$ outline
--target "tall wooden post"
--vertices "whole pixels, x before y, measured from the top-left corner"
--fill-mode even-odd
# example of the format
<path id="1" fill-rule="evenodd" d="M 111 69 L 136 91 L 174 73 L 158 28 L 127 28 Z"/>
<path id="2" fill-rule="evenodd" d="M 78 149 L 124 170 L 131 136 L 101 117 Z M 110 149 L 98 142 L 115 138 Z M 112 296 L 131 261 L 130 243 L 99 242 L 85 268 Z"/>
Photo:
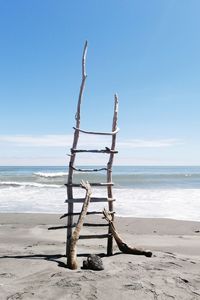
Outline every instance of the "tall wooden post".
<path id="1" fill-rule="evenodd" d="M 114 132 L 117 130 L 118 112 L 118 96 L 115 94 L 114 100 L 115 99 L 114 107 L 114 111 L 112 128 L 112 132 Z M 109 160 L 107 164 L 107 182 L 112 182 L 112 168 L 114 156 L 114 152 L 111 152 L 110 155 Z M 112 255 L 113 253 L 113 237 L 111 234 L 112 232 L 110 226 L 109 228 L 109 234 L 107 248 L 107 255 Z M 112 137 L 111 147 L 111 151 L 113 151 L 115 150 L 116 142 L 116 134 L 118 133 L 115 133 Z M 107 186 L 107 192 L 108 198 L 113 198 L 113 195 L 112 186 Z M 108 201 L 109 211 L 111 212 L 113 212 L 113 203 L 111 200 L 109 203 Z M 112 213 L 112 221 L 114 221 L 114 214 Z"/>
<path id="2" fill-rule="evenodd" d="M 88 44 L 86 40 L 84 47 L 82 58 L 82 80 L 80 88 L 78 102 L 77 107 L 77 111 L 75 116 L 76 122 L 76 128 L 77 128 L 74 132 L 74 138 L 73 142 L 72 149 L 76 149 L 77 147 L 78 140 L 79 136 L 80 120 L 80 112 L 82 97 L 85 85 L 85 82 L 87 77 L 85 67 L 86 63 L 87 47 Z M 68 199 L 73 199 L 73 190 L 72 185 L 73 173 L 73 169 L 76 153 L 74 152 L 75 153 L 71 153 L 69 165 L 68 176 L 68 180 L 67 191 Z M 69 213 L 67 225 L 68 226 L 67 231 L 66 257 L 67 256 L 69 252 L 69 242 L 72 234 L 73 214 L 73 203 L 68 203 L 68 213 Z"/>

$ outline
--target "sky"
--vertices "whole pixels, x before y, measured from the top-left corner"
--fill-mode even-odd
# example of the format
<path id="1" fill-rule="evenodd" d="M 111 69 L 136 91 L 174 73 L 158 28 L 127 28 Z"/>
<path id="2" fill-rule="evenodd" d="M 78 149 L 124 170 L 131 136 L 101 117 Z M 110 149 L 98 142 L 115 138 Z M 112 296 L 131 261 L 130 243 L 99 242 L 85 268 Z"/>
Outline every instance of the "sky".
<path id="1" fill-rule="evenodd" d="M 194 0 L 88 0 L 78 0 L 74 1 L 64 0 L 0 0 L 0 108 L 0 165 L 67 165 L 69 160 L 68 154 L 72 145 L 74 120 L 81 79 L 81 59 L 84 42 L 88 39 L 88 49 L 86 65 L 87 77 L 81 112 L 81 127 L 87 130 L 110 131 L 112 124 L 114 93 L 119 95 L 119 120 L 118 125 L 120 129 L 117 139 L 117 147 L 119 151 L 114 164 L 121 165 L 200 165 L 200 140 L 199 136 L 200 120 L 199 116 L 200 108 L 200 0 Z M 95 148 L 110 146 L 110 140 L 81 134 L 79 147 Z M 77 164 L 103 164 L 107 157 L 81 155 L 78 159 Z"/>

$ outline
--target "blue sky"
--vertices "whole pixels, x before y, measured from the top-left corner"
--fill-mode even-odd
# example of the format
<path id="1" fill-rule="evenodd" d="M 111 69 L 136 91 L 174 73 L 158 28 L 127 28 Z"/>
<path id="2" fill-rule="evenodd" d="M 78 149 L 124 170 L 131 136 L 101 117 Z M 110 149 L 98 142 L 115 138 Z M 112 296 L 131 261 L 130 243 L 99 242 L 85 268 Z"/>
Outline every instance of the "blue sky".
<path id="1" fill-rule="evenodd" d="M 200 165 L 200 141 L 199 136 L 200 120 L 199 116 L 200 106 L 200 20 L 199 16 L 200 4 L 199 0 L 150 0 L 120 0 L 99 1 L 95 0 L 76 1 L 48 0 L 12 0 L 6 1 L 0 0 L 0 99 L 1 103 L 0 126 L 0 165 L 64 165 L 68 163 L 67 153 L 71 147 L 75 113 L 81 77 L 81 58 L 84 41 L 88 40 L 87 72 L 88 76 L 82 107 L 82 128 L 109 131 L 111 127 L 114 92 L 118 93 L 120 102 L 118 146 L 119 154 L 115 164 L 146 165 Z M 81 147 L 104 143 L 86 136 L 81 136 Z M 77 163 L 84 164 L 91 163 L 91 157 L 82 156 Z M 96 156 L 92 162 L 102 165 L 103 160 Z M 105 140 L 107 147 L 110 141 Z"/>

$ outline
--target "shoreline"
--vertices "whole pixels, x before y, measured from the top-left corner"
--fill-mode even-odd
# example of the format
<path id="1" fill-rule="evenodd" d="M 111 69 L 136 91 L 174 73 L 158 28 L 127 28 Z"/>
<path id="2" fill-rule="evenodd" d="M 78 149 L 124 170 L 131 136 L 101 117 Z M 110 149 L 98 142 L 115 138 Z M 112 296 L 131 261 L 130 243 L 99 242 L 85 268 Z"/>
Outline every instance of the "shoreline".
<path id="1" fill-rule="evenodd" d="M 200 299 L 200 277 L 199 273 L 200 265 L 200 222 L 186 221 L 180 221 L 169 219 L 135 218 L 116 217 L 116 226 L 117 230 L 125 242 L 131 246 L 152 250 L 153 254 L 151 258 L 135 255 L 121 254 L 114 242 L 114 255 L 109 257 L 103 257 L 104 271 L 81 270 L 81 266 L 86 254 L 93 254 L 106 253 L 107 240 L 79 240 L 77 248 L 79 268 L 73 272 L 66 268 L 65 246 L 66 236 L 66 229 L 53 231 L 48 231 L 48 226 L 65 224 L 66 220 L 59 220 L 60 214 L 10 213 L 0 213 L 0 298 L 9 300 L 18 299 L 28 300 L 33 299 L 38 300 L 43 299 L 54 300 L 75 299 L 106 300 L 110 298 L 120 300 L 122 296 L 125 300 L 162 299 Z M 108 229 L 89 228 L 83 227 L 83 231 L 89 234 Z"/>

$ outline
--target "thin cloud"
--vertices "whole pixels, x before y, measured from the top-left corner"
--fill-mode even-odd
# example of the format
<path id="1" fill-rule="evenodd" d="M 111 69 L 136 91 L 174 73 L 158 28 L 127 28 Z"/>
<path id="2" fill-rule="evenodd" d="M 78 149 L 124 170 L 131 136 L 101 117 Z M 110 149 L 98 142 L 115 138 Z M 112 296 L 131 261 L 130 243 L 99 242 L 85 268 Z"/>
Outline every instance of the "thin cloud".
<path id="1" fill-rule="evenodd" d="M 71 147 L 73 139 L 73 134 L 67 135 L 68 134 L 64 135 L 0 135 L 0 146 L 5 146 L 26 147 Z M 176 139 L 147 139 L 149 140 L 143 139 L 128 139 L 124 140 L 119 140 L 117 143 L 118 148 L 156 148 L 171 147 L 183 144 L 180 140 Z M 81 138 L 80 141 L 79 146 L 84 147 L 82 146 L 89 147 L 94 147 L 98 145 L 104 145 L 108 141 L 107 145 L 111 144 L 110 143 L 110 139 L 94 136 L 87 136 L 87 138 Z"/>
<path id="2" fill-rule="evenodd" d="M 0 135 L 0 145 L 3 146 L 28 147 L 71 147 L 72 145 L 73 139 L 73 135 L 71 134 L 65 135 Z M 103 142 L 103 138 L 95 136 L 88 136 L 87 139 L 85 138 L 80 137 L 79 144 L 79 146 L 87 146 L 91 147 Z M 105 137 L 104 141 L 106 141 Z"/>
<path id="3" fill-rule="evenodd" d="M 0 144 L 7 145 L 13 145 L 19 147 L 61 147 L 68 146 L 72 141 L 72 136 L 70 135 L 20 135 L 4 135 L 0 136 Z"/>
<path id="4" fill-rule="evenodd" d="M 137 139 L 131 139 L 133 140 L 120 141 L 118 144 L 120 148 L 155 148 L 170 147 L 180 145 L 183 143 L 180 140 L 176 139 L 160 139 L 156 140 L 152 139 L 151 140 Z"/>

